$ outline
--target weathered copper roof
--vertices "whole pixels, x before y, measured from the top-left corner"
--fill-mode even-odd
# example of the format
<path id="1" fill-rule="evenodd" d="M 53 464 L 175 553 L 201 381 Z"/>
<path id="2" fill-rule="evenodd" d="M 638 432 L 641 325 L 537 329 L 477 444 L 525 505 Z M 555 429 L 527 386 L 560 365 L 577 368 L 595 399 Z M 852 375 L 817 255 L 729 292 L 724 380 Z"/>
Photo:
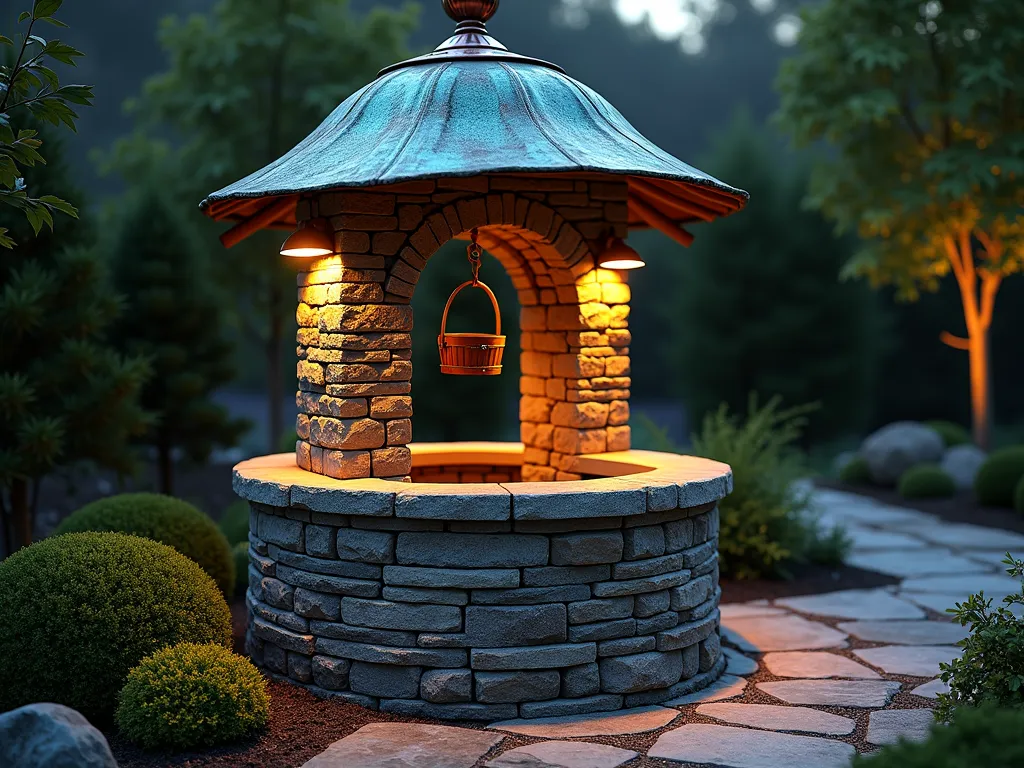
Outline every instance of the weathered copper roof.
<path id="1" fill-rule="evenodd" d="M 365 188 L 412 180 L 499 174 L 592 174 L 630 177 L 630 225 L 645 227 L 660 216 L 674 226 L 693 220 L 709 220 L 741 209 L 747 193 L 728 185 L 675 158 L 646 139 L 598 93 L 571 78 L 554 65 L 509 53 L 487 33 L 481 22 L 462 22 L 456 35 L 431 54 L 393 66 L 340 105 L 314 132 L 277 161 L 207 197 L 200 208 L 218 220 L 246 220 L 258 215 L 260 227 L 294 224 L 294 202 L 300 194 L 336 188 Z"/>

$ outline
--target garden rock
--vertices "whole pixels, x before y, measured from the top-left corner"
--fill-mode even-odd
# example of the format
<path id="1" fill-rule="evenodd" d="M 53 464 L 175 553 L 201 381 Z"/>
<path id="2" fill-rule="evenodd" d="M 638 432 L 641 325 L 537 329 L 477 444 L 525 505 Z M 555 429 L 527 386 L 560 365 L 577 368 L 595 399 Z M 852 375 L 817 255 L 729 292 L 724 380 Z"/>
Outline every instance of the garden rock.
<path id="1" fill-rule="evenodd" d="M 663 734 L 649 751 L 649 757 L 688 763 L 707 764 L 732 768 L 791 768 L 795 766 L 813 766 L 817 768 L 847 768 L 855 752 L 854 747 L 845 743 L 818 738 L 723 726 L 693 723 Z"/>
<path id="2" fill-rule="evenodd" d="M 853 732 L 855 724 L 852 719 L 805 707 L 790 707 L 775 705 L 728 703 L 701 704 L 696 710 L 697 714 L 708 716 L 724 722 L 769 730 L 788 731 L 826 735 L 846 735 Z"/>
<path id="3" fill-rule="evenodd" d="M 758 683 L 756 687 L 776 698 L 791 704 L 830 706 L 861 708 L 873 708 L 884 707 L 901 686 L 898 682 L 879 680 L 788 680 Z"/>
<path id="4" fill-rule="evenodd" d="M 503 737 L 484 731 L 444 726 L 412 723 L 374 723 L 363 727 L 354 733 L 334 743 L 324 752 L 304 764 L 303 768 L 379 768 L 386 765 L 390 768 L 471 768 L 491 749 L 502 741 Z"/>
<path id="5" fill-rule="evenodd" d="M 39 703 L 22 707 L 0 715 L 0 765 L 11 768 L 117 768 L 117 764 L 102 733 L 88 722 L 86 718 L 74 709 L 55 703 Z"/>
<path id="6" fill-rule="evenodd" d="M 973 444 L 962 444 L 947 449 L 941 460 L 941 468 L 952 478 L 957 489 L 961 491 L 973 488 L 974 481 L 979 469 L 987 457 L 985 452 Z"/>
<path id="7" fill-rule="evenodd" d="M 940 673 L 939 663 L 948 662 L 960 655 L 960 649 L 953 646 L 899 646 L 891 645 L 872 648 L 855 650 L 854 654 L 867 663 L 879 668 L 890 674 L 924 677 L 932 677 Z"/>
<path id="8" fill-rule="evenodd" d="M 785 678 L 830 678 L 881 679 L 876 672 L 844 656 L 826 652 L 786 652 L 784 653 L 769 653 L 764 656 L 763 663 L 771 674 Z"/>
<path id="9" fill-rule="evenodd" d="M 903 739 L 918 742 L 927 740 L 931 727 L 937 722 L 931 709 L 897 709 L 870 713 L 868 730 L 866 740 L 870 743 L 876 745 L 894 744 Z"/>
<path id="10" fill-rule="evenodd" d="M 887 425 L 868 436 L 861 445 L 860 453 L 867 463 L 873 482 L 886 486 L 894 486 L 904 472 L 908 469 L 919 464 L 940 461 L 944 452 L 944 443 L 939 434 L 933 429 L 916 422 L 903 421 Z"/>

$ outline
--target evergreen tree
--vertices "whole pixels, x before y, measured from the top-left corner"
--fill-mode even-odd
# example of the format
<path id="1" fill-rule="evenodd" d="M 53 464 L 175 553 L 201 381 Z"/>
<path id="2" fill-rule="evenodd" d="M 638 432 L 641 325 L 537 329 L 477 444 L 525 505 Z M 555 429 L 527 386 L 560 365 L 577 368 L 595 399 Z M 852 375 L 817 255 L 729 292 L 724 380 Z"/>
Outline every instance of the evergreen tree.
<path id="1" fill-rule="evenodd" d="M 112 336 L 124 353 L 148 358 L 154 372 L 142 391 L 142 405 L 157 417 L 141 441 L 156 449 L 161 493 L 173 494 L 173 456 L 179 449 L 192 461 L 205 462 L 214 446 L 232 447 L 248 427 L 245 421 L 232 419 L 223 407 L 211 401 L 210 395 L 234 376 L 232 347 L 226 337 L 224 301 L 220 298 L 187 228 L 155 191 L 145 190 L 125 214 L 112 252 L 116 285 L 125 298 L 125 311 Z"/>
<path id="2" fill-rule="evenodd" d="M 33 238 L 33 228 L 15 208 L 0 208 L 0 226 L 8 229 L 17 244 L 13 253 L 0 258 L 0 503 L 0 524 L 8 550 L 31 543 L 39 481 L 52 471 L 84 461 L 125 474 L 135 468 L 128 440 L 145 429 L 146 417 L 137 400 L 148 370 L 143 359 L 118 354 L 104 336 L 122 306 L 110 283 L 102 258 L 90 245 L 91 233 L 86 221 L 65 220 L 53 232 L 46 228 Z M 49 129 L 45 134 L 49 162 L 26 169 L 26 182 L 75 201 L 83 197 L 70 181 L 58 141 Z"/>
<path id="3" fill-rule="evenodd" d="M 721 178 L 740 178 L 752 197 L 745 211 L 699 231 L 693 246 L 673 262 L 680 298 L 669 310 L 681 341 L 670 362 L 694 423 L 725 401 L 731 410 L 742 410 L 753 391 L 768 397 L 781 396 L 787 404 L 819 402 L 822 409 L 811 417 L 808 437 L 812 440 L 835 436 L 862 426 L 869 406 L 869 390 L 874 370 L 874 341 L 877 315 L 871 293 L 862 285 L 838 281 L 839 270 L 849 254 L 849 244 L 835 239 L 821 215 L 801 209 L 808 172 L 798 160 L 781 152 L 777 140 L 742 113 L 716 142 L 711 156 L 700 165 Z"/>

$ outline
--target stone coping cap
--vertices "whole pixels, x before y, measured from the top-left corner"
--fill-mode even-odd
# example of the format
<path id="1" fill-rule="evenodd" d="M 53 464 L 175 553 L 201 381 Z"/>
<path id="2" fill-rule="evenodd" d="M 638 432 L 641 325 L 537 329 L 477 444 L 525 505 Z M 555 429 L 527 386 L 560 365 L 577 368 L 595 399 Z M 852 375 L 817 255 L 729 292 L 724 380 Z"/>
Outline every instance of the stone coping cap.
<path id="1" fill-rule="evenodd" d="M 305 508 L 317 512 L 364 516 L 458 521 L 551 520 L 613 516 L 631 516 L 678 508 L 690 508 L 716 502 L 733 490 L 732 475 L 729 465 L 702 458 L 650 451 L 631 450 L 577 457 L 574 471 L 598 477 L 578 481 L 477 483 L 404 483 L 376 478 L 339 480 L 298 468 L 293 453 L 265 456 L 243 461 L 233 468 L 233 490 L 243 499 L 272 506 Z M 509 467 L 522 462 L 522 443 L 470 443 L 411 444 L 414 466 L 488 464 Z"/>

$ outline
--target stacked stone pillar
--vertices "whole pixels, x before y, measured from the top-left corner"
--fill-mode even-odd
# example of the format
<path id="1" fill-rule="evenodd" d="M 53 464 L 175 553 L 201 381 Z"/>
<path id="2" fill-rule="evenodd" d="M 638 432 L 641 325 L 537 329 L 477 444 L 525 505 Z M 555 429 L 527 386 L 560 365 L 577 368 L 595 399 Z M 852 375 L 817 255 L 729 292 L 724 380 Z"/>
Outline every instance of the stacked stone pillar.
<path id="1" fill-rule="evenodd" d="M 628 221 L 626 180 L 493 176 L 413 182 L 357 191 L 333 191 L 301 201 L 298 219 L 325 218 L 335 232 L 337 256 L 312 261 L 299 276 L 297 462 L 303 469 L 341 479 L 373 477 L 405 480 L 410 475 L 412 310 L 410 302 L 422 269 L 441 245 L 454 238 L 467 239 L 475 230 L 481 244 L 505 266 L 519 294 L 522 333 L 521 432 L 525 446 L 523 481 L 580 479 L 574 471 L 574 456 L 629 449 L 629 289 L 621 273 L 595 268 L 595 259 L 611 236 L 625 237 Z"/>

